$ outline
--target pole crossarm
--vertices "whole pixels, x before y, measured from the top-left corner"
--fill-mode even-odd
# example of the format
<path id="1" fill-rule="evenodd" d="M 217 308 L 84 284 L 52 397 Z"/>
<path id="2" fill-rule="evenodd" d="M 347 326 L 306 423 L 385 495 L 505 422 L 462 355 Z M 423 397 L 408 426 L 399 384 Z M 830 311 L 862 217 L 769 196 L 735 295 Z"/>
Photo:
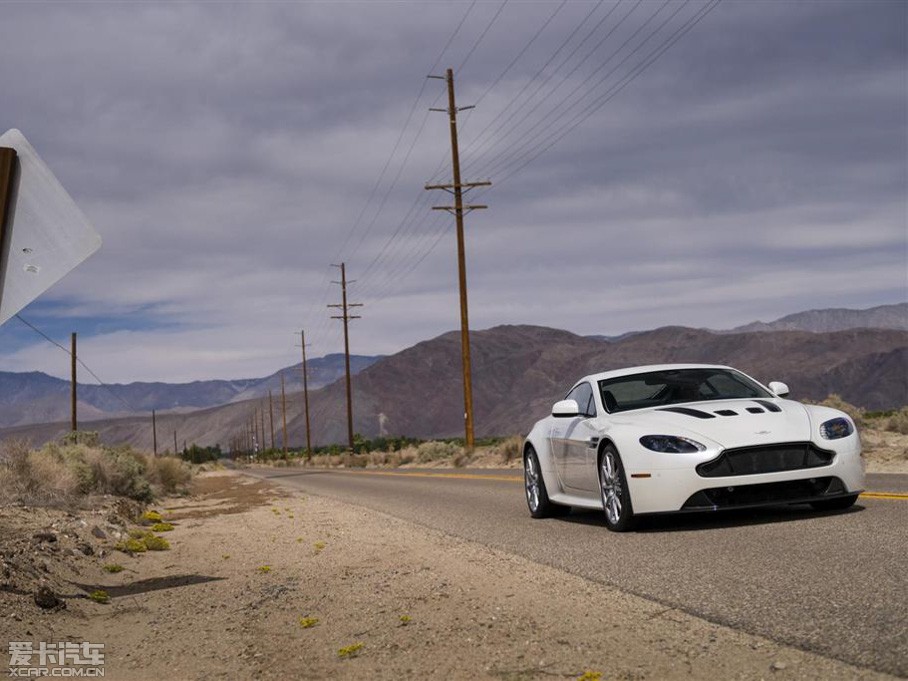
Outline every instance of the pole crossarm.
<path id="1" fill-rule="evenodd" d="M 488 209 L 488 205 L 464 205 L 459 208 L 455 206 L 433 206 L 431 210 L 443 210 L 448 212 L 453 215 L 457 216 L 458 212 L 460 212 L 465 215 L 474 210 Z"/>
<path id="2" fill-rule="evenodd" d="M 454 195 L 457 189 L 463 189 L 462 193 L 465 193 L 471 189 L 477 187 L 491 186 L 491 181 L 478 181 L 480 182 L 475 182 L 456 184 L 447 184 L 425 185 L 425 190 L 443 190 L 453 195 Z"/>

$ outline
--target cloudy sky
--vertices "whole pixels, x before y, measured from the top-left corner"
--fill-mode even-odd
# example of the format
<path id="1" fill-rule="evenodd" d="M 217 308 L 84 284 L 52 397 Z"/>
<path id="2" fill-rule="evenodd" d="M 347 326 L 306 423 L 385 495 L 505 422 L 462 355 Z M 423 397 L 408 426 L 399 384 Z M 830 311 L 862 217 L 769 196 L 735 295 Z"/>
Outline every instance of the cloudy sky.
<path id="1" fill-rule="evenodd" d="M 492 180 L 492 189 L 473 191 L 469 200 L 490 206 L 466 217 L 471 326 L 530 323 L 604 335 L 671 324 L 723 328 L 812 308 L 869 306 L 905 301 L 908 258 L 908 56 L 904 2 L 710 2 L 706 0 L 496 1 L 475 2 L 11 3 L 0 4 L 0 130 L 20 128 L 102 234 L 103 249 L 21 314 L 61 342 L 79 331 L 81 357 L 107 382 L 260 376 L 298 360 L 298 329 L 306 327 L 312 356 L 342 350 L 340 327 L 325 306 L 340 300 L 331 263 L 347 262 L 351 299 L 366 304 L 351 329 L 351 351 L 361 354 L 391 353 L 459 325 L 454 219 L 430 206 L 448 202 L 445 194 L 421 189 L 427 181 L 450 182 L 450 147 L 446 116 L 427 109 L 446 106 L 444 83 L 424 76 L 455 68 L 458 105 L 478 105 L 459 116 L 464 180 Z M 67 374 L 68 358 L 14 319 L 0 328 L 0 370 Z"/>

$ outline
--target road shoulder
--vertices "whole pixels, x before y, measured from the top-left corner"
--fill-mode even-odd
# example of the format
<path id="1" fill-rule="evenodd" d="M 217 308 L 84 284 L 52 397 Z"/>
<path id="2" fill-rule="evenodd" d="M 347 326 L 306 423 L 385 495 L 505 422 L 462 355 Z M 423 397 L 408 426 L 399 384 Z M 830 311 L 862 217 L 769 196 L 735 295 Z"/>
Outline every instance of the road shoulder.
<path id="1" fill-rule="evenodd" d="M 174 502 L 163 511 L 175 528 L 169 535 L 171 551 L 124 558 L 125 572 L 98 578 L 113 596 L 107 606 L 86 601 L 52 616 L 25 617 L 19 625 L 31 640 L 82 640 L 106 643 L 108 679 L 297 678 L 448 678 L 492 679 L 577 678 L 586 672 L 601 673 L 603 679 L 741 678 L 867 679 L 888 677 L 717 625 L 600 584 L 367 509 L 226 472 L 201 477 L 198 496 Z"/>

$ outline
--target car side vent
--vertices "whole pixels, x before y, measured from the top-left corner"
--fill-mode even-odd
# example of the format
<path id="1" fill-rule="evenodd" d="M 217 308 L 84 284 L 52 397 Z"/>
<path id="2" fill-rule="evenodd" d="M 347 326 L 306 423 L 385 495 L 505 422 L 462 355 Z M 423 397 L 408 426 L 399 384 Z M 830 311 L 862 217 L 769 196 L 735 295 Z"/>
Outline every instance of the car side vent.
<path id="1" fill-rule="evenodd" d="M 659 409 L 659 411 L 664 411 L 677 413 L 703 419 L 710 419 L 715 418 L 715 415 L 695 409 L 684 407 L 667 407 Z"/>
<path id="2" fill-rule="evenodd" d="M 763 400 L 753 400 L 758 404 L 765 408 L 767 411 L 777 413 L 782 411 L 780 407 L 774 403 Z"/>
<path id="3" fill-rule="evenodd" d="M 723 409 L 725 410 L 717 410 L 715 413 L 722 416 L 736 416 L 739 414 L 738 413 L 732 410 L 728 409 Z"/>
<path id="4" fill-rule="evenodd" d="M 747 412 L 755 414 L 764 413 L 764 409 L 757 407 L 747 407 L 746 410 Z"/>

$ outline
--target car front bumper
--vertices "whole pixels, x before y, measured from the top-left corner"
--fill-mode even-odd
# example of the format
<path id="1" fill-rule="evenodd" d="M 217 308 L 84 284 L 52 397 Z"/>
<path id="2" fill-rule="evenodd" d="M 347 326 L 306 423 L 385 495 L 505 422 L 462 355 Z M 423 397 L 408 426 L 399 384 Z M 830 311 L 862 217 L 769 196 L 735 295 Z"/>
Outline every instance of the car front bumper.
<path id="1" fill-rule="evenodd" d="M 718 510 L 795 503 L 801 503 L 847 496 L 859 493 L 864 489 L 864 468 L 859 446 L 838 452 L 830 465 L 768 473 L 719 477 L 702 477 L 691 462 L 683 466 L 652 470 L 648 477 L 635 476 L 632 469 L 627 479 L 635 514 Z"/>

